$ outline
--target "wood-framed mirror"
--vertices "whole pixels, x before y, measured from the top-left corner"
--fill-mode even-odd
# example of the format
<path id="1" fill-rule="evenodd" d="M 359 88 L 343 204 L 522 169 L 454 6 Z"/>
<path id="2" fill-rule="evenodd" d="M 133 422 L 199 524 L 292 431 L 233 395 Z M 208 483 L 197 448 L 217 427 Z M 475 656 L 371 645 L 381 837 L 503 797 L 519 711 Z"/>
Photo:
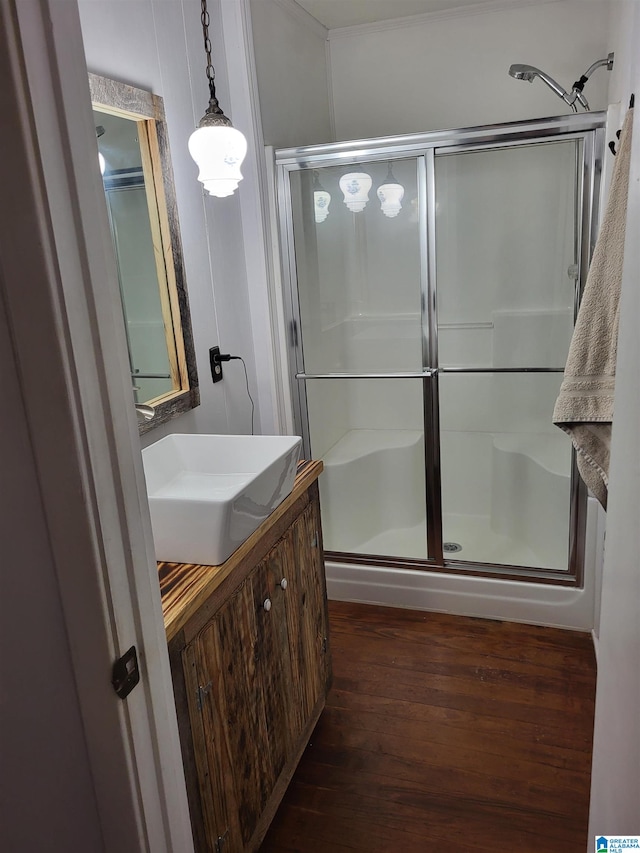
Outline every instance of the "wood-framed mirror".
<path id="1" fill-rule="evenodd" d="M 152 406 L 156 412 L 153 419 L 139 423 L 140 435 L 199 404 L 198 382 L 174 184 L 162 98 L 147 91 L 90 73 L 89 79 L 104 188 L 117 263 L 135 402 Z"/>

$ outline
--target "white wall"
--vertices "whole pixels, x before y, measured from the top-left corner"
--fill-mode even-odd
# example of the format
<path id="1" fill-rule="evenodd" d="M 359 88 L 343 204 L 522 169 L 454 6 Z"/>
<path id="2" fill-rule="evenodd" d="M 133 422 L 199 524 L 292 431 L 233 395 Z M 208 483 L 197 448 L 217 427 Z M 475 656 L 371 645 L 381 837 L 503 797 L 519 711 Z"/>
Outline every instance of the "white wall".
<path id="1" fill-rule="evenodd" d="M 354 28 L 330 31 L 330 58 L 336 138 L 345 140 L 496 123 L 566 113 L 570 109 L 538 79 L 531 84 L 509 78 L 507 71 L 512 63 L 526 63 L 541 68 L 567 89 L 597 59 L 604 58 L 611 49 L 607 40 L 607 4 L 598 0 L 561 0 L 518 7 L 490 12 L 475 11 L 461 16 L 433 16 L 422 23 L 410 22 L 404 25 Z M 606 107 L 607 70 L 597 69 L 584 91 L 593 109 Z"/>
<path id="2" fill-rule="evenodd" d="M 200 19 L 201 7 L 199 0 L 184 0 L 180 3 L 163 0 L 78 0 L 88 70 L 154 92 L 164 99 L 175 182 L 200 386 L 201 406 L 144 436 L 144 446 L 171 432 L 250 432 L 250 410 L 241 365 L 236 361 L 226 368 L 224 382 L 212 385 L 207 350 L 215 345 L 246 358 L 254 400 L 258 397 L 240 202 L 243 185 L 232 198 L 215 199 L 205 195 L 197 179 L 197 168 L 187 152 L 187 140 L 208 104 Z M 209 3 L 217 93 L 222 106 L 233 119 L 229 104 L 224 49 L 222 45 L 219 2 Z"/>
<path id="3" fill-rule="evenodd" d="M 598 672 L 593 757 L 589 843 L 592 852 L 595 835 L 619 835 L 640 833 L 640 715 L 640 592 L 638 507 L 640 503 L 640 399 L 639 364 L 640 294 L 638 288 L 640 257 L 637 235 L 640 229 L 640 124 L 636 115 L 628 202 L 625 258 L 620 315 L 614 422 L 612 436 L 610 480 L 598 645 Z M 624 114 L 631 91 L 640 94 L 640 4 L 633 2 L 612 3 L 612 48 L 616 50 L 616 64 L 611 91 L 611 102 L 620 102 Z"/>
<path id="4" fill-rule="evenodd" d="M 263 105 L 262 118 L 264 142 L 276 148 L 333 141 L 331 125 L 326 54 L 326 29 L 291 0 L 251 0 L 250 4 L 259 96 Z"/>

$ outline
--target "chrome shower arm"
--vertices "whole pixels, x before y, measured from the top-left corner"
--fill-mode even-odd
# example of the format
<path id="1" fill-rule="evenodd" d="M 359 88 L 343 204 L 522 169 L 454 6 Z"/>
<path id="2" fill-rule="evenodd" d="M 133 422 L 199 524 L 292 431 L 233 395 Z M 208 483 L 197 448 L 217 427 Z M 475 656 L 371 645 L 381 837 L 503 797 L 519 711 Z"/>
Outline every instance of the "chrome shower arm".
<path id="1" fill-rule="evenodd" d="M 614 61 L 614 53 L 612 52 L 608 54 L 607 58 L 599 60 L 593 63 L 582 76 L 585 78 L 585 83 L 589 79 L 592 73 L 599 67 L 606 66 L 607 70 L 611 71 L 613 67 Z"/>
<path id="2" fill-rule="evenodd" d="M 588 102 L 582 93 L 585 85 L 594 71 L 600 67 L 606 66 L 607 70 L 611 71 L 614 63 L 614 52 L 608 54 L 607 58 L 599 60 L 593 63 L 581 77 L 573 85 L 571 95 L 580 102 L 585 110 L 590 110 Z"/>

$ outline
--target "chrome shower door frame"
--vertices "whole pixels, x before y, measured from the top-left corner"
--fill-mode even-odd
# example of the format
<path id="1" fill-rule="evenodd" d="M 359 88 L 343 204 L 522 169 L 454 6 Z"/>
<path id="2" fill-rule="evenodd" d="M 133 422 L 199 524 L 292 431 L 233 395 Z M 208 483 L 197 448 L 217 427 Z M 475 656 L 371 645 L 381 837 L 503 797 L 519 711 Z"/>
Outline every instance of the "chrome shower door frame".
<path id="1" fill-rule="evenodd" d="M 562 372 L 562 368 L 440 368 L 438 358 L 435 158 L 440 155 L 494 149 L 573 139 L 582 141 L 582 155 L 576 180 L 576 208 L 579 232 L 576 236 L 576 258 L 578 266 L 574 308 L 575 320 L 597 234 L 606 112 L 593 112 L 513 123 L 286 149 L 275 151 L 282 264 L 283 294 L 287 324 L 290 384 L 296 428 L 302 436 L 305 455 L 311 455 L 306 390 L 307 379 L 421 379 L 423 390 L 426 492 L 427 560 L 327 551 L 327 557 L 338 562 L 451 572 L 574 586 L 582 586 L 587 500 L 587 490 L 577 471 L 574 450 L 572 454 L 568 570 L 551 570 L 444 559 L 442 527 L 439 396 L 440 373 L 535 373 Z M 305 372 L 296 264 L 290 174 L 323 166 L 345 166 L 411 158 L 416 160 L 418 172 L 420 248 L 420 283 L 422 338 L 422 372 L 388 374 L 311 374 Z"/>

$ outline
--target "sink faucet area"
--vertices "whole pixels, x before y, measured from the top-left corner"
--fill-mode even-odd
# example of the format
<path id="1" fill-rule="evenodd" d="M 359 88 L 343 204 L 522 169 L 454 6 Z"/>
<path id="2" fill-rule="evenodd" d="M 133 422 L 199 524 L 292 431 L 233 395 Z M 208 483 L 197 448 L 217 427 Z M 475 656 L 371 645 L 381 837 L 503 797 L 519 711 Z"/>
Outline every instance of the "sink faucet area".
<path id="1" fill-rule="evenodd" d="M 267 436 L 172 434 L 142 450 L 156 556 L 159 561 L 218 565 L 224 562 L 260 525 L 267 517 L 292 491 L 302 440 L 297 436 Z"/>

